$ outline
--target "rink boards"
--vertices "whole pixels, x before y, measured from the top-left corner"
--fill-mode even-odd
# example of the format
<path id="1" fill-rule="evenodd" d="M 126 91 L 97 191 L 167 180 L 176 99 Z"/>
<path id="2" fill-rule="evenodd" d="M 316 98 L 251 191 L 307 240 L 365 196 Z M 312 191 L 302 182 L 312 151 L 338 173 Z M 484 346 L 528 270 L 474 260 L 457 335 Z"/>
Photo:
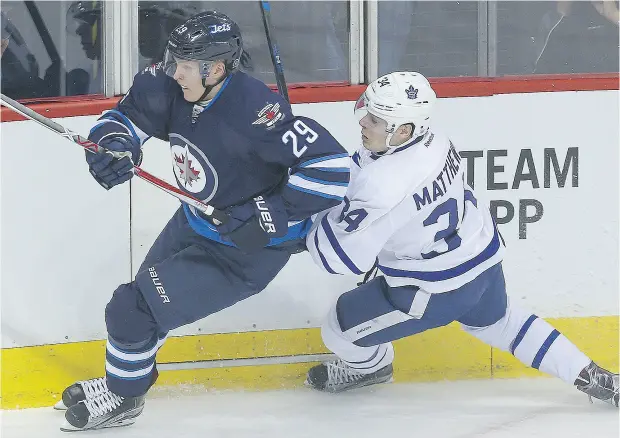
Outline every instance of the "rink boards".
<path id="1" fill-rule="evenodd" d="M 158 353 L 159 366 L 167 369 L 161 372 L 157 385 L 177 385 L 180 392 L 184 391 L 186 385 L 201 386 L 206 390 L 238 389 L 257 390 L 300 387 L 312 362 L 238 366 L 226 363 L 214 368 L 200 368 L 207 365 L 195 361 L 218 362 L 229 359 L 262 358 L 274 357 L 284 361 L 303 355 L 317 354 L 327 352 L 321 341 L 318 328 L 174 337 Z M 545 376 L 540 372 L 525 367 L 511 355 L 489 347 L 461 331 L 458 325 L 452 324 L 448 326 L 395 342 L 395 382 L 402 382 Z M 7 349 L 3 351 L 2 372 L 2 408 L 8 409 L 47 406 L 56 403 L 65 387 L 77 380 L 103 375 L 104 367 L 105 343 L 101 341 L 82 342 Z M 601 365 L 614 370 L 618 368 L 618 316 L 581 318 L 553 318 L 548 320 Z M 173 369 L 187 364 L 191 365 L 190 369 Z"/>
<path id="2" fill-rule="evenodd" d="M 618 366 L 618 91 L 583 91 L 441 99 L 433 125 L 448 134 L 462 154 L 479 199 L 490 204 L 509 249 L 504 265 L 510 298 L 550 321 L 597 361 L 615 370 Z M 179 203 L 138 180 L 107 192 L 100 189 L 87 172 L 81 150 L 30 122 L 2 123 L 2 350 L 2 408 L 52 405 L 64 387 L 75 380 L 104 374 L 105 328 L 102 311 L 117 285 L 128 281 L 161 228 Z M 176 331 L 157 356 L 163 370 L 158 385 L 196 384 L 211 388 L 263 389 L 301 385 L 306 369 L 326 351 L 317 328 L 330 304 L 341 293 L 354 287 L 359 277 L 331 276 L 320 271 L 306 254 L 297 255 L 264 292 L 208 318 Z M 395 380 L 404 381 L 505 377 L 533 374 L 509 355 L 493 350 L 452 325 L 396 342 Z M 295 113 L 315 117 L 351 151 L 358 147 L 359 131 L 352 113 L 353 101 L 295 105 Z M 173 182 L 168 148 L 159 141 L 146 143 L 144 169 Z M 96 116 L 63 118 L 62 124 L 81 133 L 87 133 Z"/>

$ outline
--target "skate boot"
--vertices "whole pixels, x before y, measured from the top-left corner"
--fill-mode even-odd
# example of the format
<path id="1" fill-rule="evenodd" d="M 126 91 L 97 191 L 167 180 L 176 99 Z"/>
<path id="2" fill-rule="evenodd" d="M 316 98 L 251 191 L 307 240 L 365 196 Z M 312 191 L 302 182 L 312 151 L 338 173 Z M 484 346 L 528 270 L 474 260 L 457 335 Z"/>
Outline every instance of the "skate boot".
<path id="1" fill-rule="evenodd" d="M 91 399 L 107 391 L 106 379 L 104 376 L 99 378 L 91 379 L 82 381 L 78 381 L 65 389 L 62 394 L 62 399 L 55 404 L 54 409 L 61 410 L 65 410 L 81 401 L 88 399 Z"/>
<path id="2" fill-rule="evenodd" d="M 575 381 L 575 386 L 581 391 L 585 393 L 589 396 L 590 402 L 592 402 L 592 397 L 601 400 L 614 406 L 619 408 L 619 375 L 606 370 L 592 362 L 585 368 L 584 368 Z"/>
<path id="3" fill-rule="evenodd" d="M 67 432 L 104 429 L 105 428 L 127 426 L 133 424 L 136 418 L 142 413 L 145 401 L 145 395 L 134 397 L 121 397 L 108 390 L 92 398 L 84 400 L 68 408 L 65 414 L 65 422 L 60 429 Z"/>
<path id="4" fill-rule="evenodd" d="M 371 374 L 362 374 L 345 364 L 342 360 L 338 359 L 339 360 L 329 361 L 313 367 L 308 371 L 306 384 L 318 390 L 334 393 L 370 385 L 388 382 L 392 380 L 393 372 L 392 363 Z"/>

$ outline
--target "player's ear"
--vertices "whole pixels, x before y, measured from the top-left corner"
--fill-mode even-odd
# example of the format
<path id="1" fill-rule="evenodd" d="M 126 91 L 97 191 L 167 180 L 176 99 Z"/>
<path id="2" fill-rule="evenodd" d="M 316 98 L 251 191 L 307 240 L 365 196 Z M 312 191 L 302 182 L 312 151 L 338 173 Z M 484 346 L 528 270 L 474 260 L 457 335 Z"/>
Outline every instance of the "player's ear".
<path id="1" fill-rule="evenodd" d="M 414 128 L 413 124 L 409 123 L 407 123 L 402 125 L 397 129 L 402 136 L 407 137 L 411 137 L 413 133 Z"/>
<path id="2" fill-rule="evenodd" d="M 226 68 L 224 63 L 220 61 L 217 61 L 214 65 L 214 70 L 215 76 L 219 79 L 226 74 Z"/>

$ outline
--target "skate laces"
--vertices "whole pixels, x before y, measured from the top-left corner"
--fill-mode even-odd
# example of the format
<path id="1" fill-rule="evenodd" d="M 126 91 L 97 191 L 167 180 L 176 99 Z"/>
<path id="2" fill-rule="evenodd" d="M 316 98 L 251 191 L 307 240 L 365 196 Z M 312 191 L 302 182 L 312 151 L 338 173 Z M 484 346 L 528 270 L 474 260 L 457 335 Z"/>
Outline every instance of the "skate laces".
<path id="1" fill-rule="evenodd" d="M 325 363 L 327 368 L 328 376 L 328 383 L 335 384 L 340 384 L 352 382 L 359 380 L 363 375 L 344 363 L 341 359 L 334 361 Z"/>
<path id="2" fill-rule="evenodd" d="M 78 382 L 83 389 L 86 399 L 91 399 L 99 395 L 108 391 L 105 377 L 102 377 Z"/>
<path id="3" fill-rule="evenodd" d="M 612 401 L 614 397 L 618 395 L 619 391 L 619 385 L 618 376 L 611 373 L 603 369 L 596 365 L 587 368 L 586 371 L 589 376 L 590 381 L 587 384 L 579 385 L 580 389 L 587 393 L 591 403 L 592 401 L 592 390 L 597 391 L 600 396 L 605 397 L 604 401 Z"/>
<path id="4" fill-rule="evenodd" d="M 116 408 L 120 406 L 124 399 L 108 390 L 91 399 L 88 399 L 83 402 L 90 414 L 91 418 L 102 416 L 112 412 Z"/>

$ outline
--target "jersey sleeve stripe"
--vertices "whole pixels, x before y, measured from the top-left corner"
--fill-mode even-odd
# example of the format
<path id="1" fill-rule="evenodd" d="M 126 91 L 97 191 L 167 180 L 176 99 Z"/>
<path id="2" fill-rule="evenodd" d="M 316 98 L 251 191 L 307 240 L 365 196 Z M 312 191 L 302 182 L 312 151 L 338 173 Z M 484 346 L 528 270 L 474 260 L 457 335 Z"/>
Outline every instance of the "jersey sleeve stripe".
<path id="1" fill-rule="evenodd" d="M 308 168 L 314 169 L 318 171 L 328 172 L 349 173 L 351 168 L 347 167 L 321 167 L 309 166 Z"/>
<path id="2" fill-rule="evenodd" d="M 331 268 L 324 255 L 320 249 L 319 245 L 318 234 L 318 228 L 317 228 L 314 233 L 314 244 L 321 261 L 324 267 L 329 273 L 334 274 L 339 274 Z"/>
<path id="3" fill-rule="evenodd" d="M 342 200 L 346 192 L 347 188 L 346 184 L 334 183 L 323 184 L 323 183 L 313 181 L 309 181 L 297 175 L 291 175 L 287 185 L 292 188 L 302 191 L 306 191 L 310 193 L 317 194 L 321 196 L 332 197 L 336 196 Z"/>
<path id="4" fill-rule="evenodd" d="M 348 167 L 349 159 L 348 154 L 337 154 L 320 157 L 309 160 L 302 163 L 297 166 L 302 168 L 307 167 L 344 167 Z"/>
<path id="5" fill-rule="evenodd" d="M 350 178 L 350 174 L 349 169 L 344 169 L 344 171 L 334 171 L 331 169 L 343 169 L 341 168 L 314 168 L 306 167 L 308 168 L 297 169 L 291 173 L 291 176 L 298 176 L 307 181 L 312 181 L 323 184 L 348 185 Z"/>
<path id="6" fill-rule="evenodd" d="M 331 246 L 336 254 L 347 268 L 351 271 L 356 274 L 363 274 L 363 272 L 359 269 L 357 267 L 345 252 L 339 243 L 333 231 L 330 226 L 326 214 L 321 221 L 321 226 Z"/>
<path id="7" fill-rule="evenodd" d="M 337 201 L 342 201 L 346 190 L 342 191 L 342 196 L 337 193 L 331 194 L 332 193 L 321 192 L 301 187 L 294 185 L 289 182 L 286 187 L 294 190 L 313 195 L 318 196 L 325 198 L 339 200 Z M 340 187 L 334 187 L 337 189 Z"/>
<path id="8" fill-rule="evenodd" d="M 379 268 L 385 275 L 393 277 L 401 277 L 414 278 L 423 281 L 432 282 L 448 280 L 459 276 L 474 268 L 492 257 L 496 254 L 500 247 L 500 242 L 497 229 L 495 227 L 495 232 L 492 239 L 485 249 L 479 254 L 466 262 L 449 269 L 438 271 L 410 271 L 387 267 L 388 266 L 378 265 Z"/>
<path id="9" fill-rule="evenodd" d="M 349 183 L 347 182 L 349 181 L 330 181 L 312 177 L 305 175 L 301 173 L 296 173 L 291 176 L 291 178 L 296 177 L 300 178 L 306 181 L 312 182 L 323 185 L 333 185 L 347 187 Z"/>

